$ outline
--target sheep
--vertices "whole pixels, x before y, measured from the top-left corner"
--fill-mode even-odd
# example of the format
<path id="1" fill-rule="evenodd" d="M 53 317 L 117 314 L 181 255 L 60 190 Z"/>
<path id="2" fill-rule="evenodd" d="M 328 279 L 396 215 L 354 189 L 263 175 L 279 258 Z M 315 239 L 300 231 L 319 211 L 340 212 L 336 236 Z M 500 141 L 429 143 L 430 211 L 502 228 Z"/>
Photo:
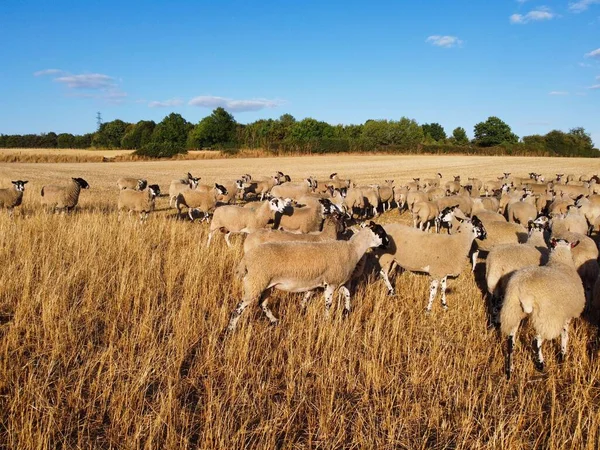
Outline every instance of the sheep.
<path id="1" fill-rule="evenodd" d="M 413 227 L 421 229 L 419 230 L 429 231 L 431 225 L 435 220 L 439 214 L 439 210 L 438 206 L 435 202 L 427 201 L 419 201 L 414 204 L 412 209 L 413 223 Z M 436 226 L 436 232 L 439 232 L 438 226 Z"/>
<path id="2" fill-rule="evenodd" d="M 554 192 L 557 196 L 568 197 L 572 199 L 575 199 L 581 195 L 585 196 L 589 196 L 590 192 L 589 188 L 583 186 L 563 185 L 556 185 L 552 188 Z"/>
<path id="3" fill-rule="evenodd" d="M 423 179 L 421 184 L 425 187 L 439 187 L 442 178 L 442 174 L 438 172 L 435 178 L 431 178 Z"/>
<path id="4" fill-rule="evenodd" d="M 498 211 L 499 205 L 499 201 L 494 197 L 481 197 L 477 198 L 472 199 L 473 204 L 472 209 L 472 214 L 478 213 L 482 211 L 491 211 L 495 212 Z"/>
<path id="5" fill-rule="evenodd" d="M 66 186 L 49 185 L 41 188 L 41 204 L 55 211 L 59 209 L 69 212 L 74 209 L 78 202 L 80 191 L 82 189 L 89 189 L 89 185 L 83 178 L 72 178 L 70 183 Z"/>
<path id="6" fill-rule="evenodd" d="M 260 199 L 261 201 L 271 192 L 274 187 L 279 185 L 279 176 L 277 173 L 275 176 L 267 177 L 263 177 L 257 180 L 253 180 L 246 182 L 241 185 L 242 198 L 246 198 L 247 194 L 252 193 L 258 197 L 260 194 Z M 291 183 L 284 183 L 284 185 L 291 185 Z M 277 196 L 276 194 L 272 194 L 273 196 Z"/>
<path id="7" fill-rule="evenodd" d="M 275 212 L 282 213 L 286 205 L 282 199 L 275 198 L 265 202 L 255 208 L 246 208 L 234 205 L 228 205 L 220 207 L 216 209 L 211 222 L 208 235 L 207 247 L 209 247 L 213 235 L 216 231 L 220 231 L 225 234 L 225 239 L 228 247 L 232 247 L 229 239 L 230 233 L 249 233 L 265 227 L 269 221 L 274 219 Z"/>
<path id="8" fill-rule="evenodd" d="M 426 193 L 422 191 L 414 191 L 410 190 L 407 195 L 406 199 L 406 203 L 409 210 L 411 213 L 414 207 L 415 203 L 429 201 L 429 197 L 428 197 L 427 193 Z"/>
<path id="9" fill-rule="evenodd" d="M 589 198 L 582 197 L 577 200 L 575 204 L 579 211 L 585 218 L 588 224 L 588 234 L 591 234 L 591 229 L 596 221 L 599 216 L 600 218 L 600 202 L 596 201 L 595 196 L 592 196 Z"/>
<path id="10" fill-rule="evenodd" d="M 12 217 L 14 208 L 21 205 L 25 187 L 28 182 L 29 181 L 18 180 L 10 182 L 13 184 L 13 188 L 8 188 L 0 189 L 0 208 L 6 208 L 8 212 L 8 215 Z"/>
<path id="11" fill-rule="evenodd" d="M 472 195 L 474 195 L 478 196 L 483 186 L 483 182 L 477 178 L 473 178 L 469 177 L 466 186 L 470 186 Z"/>
<path id="12" fill-rule="evenodd" d="M 320 231 L 322 226 L 325 215 L 330 213 L 330 207 L 331 203 L 326 199 L 319 199 L 317 204 L 311 206 L 299 207 L 288 207 L 281 213 L 275 215 L 275 223 L 273 228 L 295 233 L 303 233 L 316 232 Z"/>
<path id="13" fill-rule="evenodd" d="M 263 244 L 246 253 L 237 268 L 237 275 L 243 279 L 243 298 L 232 313 L 227 329 L 230 332 L 234 330 L 242 313 L 251 302 L 256 300 L 271 324 L 275 325 L 278 321 L 268 307 L 266 291 L 273 288 L 289 292 L 310 292 L 321 287 L 325 287 L 325 312 L 328 317 L 335 290 L 339 288 L 345 298 L 344 315 L 349 314 L 351 308 L 349 282 L 357 264 L 369 248 L 388 246 L 388 238 L 385 231 L 381 225 L 371 222 L 347 241 L 301 242 L 276 242 Z"/>
<path id="14" fill-rule="evenodd" d="M 201 178 L 199 177 L 194 177 L 188 172 L 188 178 L 186 179 L 173 180 L 170 185 L 169 192 L 169 207 L 173 207 L 173 206 L 176 201 L 177 197 L 180 193 L 184 191 L 196 189 Z"/>
<path id="15" fill-rule="evenodd" d="M 552 247 L 548 264 L 541 267 L 528 267 L 517 271 L 508 281 L 504 301 L 500 312 L 501 330 L 502 334 L 507 336 L 507 353 L 505 371 L 508 380 L 513 370 L 512 357 L 516 334 L 523 318 L 529 315 L 530 321 L 536 333 L 535 345 L 537 352 L 536 369 L 544 370 L 544 359 L 542 353 L 543 340 L 551 340 L 561 335 L 561 361 L 566 356 L 568 339 L 568 328 L 571 320 L 580 316 L 585 306 L 585 294 L 574 265 L 571 249 L 578 245 L 578 241 L 554 240 L 550 242 Z"/>
<path id="16" fill-rule="evenodd" d="M 472 270 L 475 271 L 478 257 L 481 252 L 489 252 L 498 245 L 509 244 L 525 243 L 528 235 L 526 230 L 522 225 L 514 223 L 510 223 L 503 221 L 488 221 L 485 226 L 486 226 L 487 235 L 485 240 L 476 239 L 475 241 L 477 245 L 472 254 Z"/>
<path id="17" fill-rule="evenodd" d="M 459 193 L 461 189 L 460 180 L 460 176 L 454 176 L 454 181 L 447 181 L 444 187 L 447 193 L 451 194 L 455 194 Z"/>
<path id="18" fill-rule="evenodd" d="M 445 197 L 446 193 L 442 188 L 438 187 L 434 187 L 426 190 L 427 196 L 430 202 L 431 201 L 435 201 L 444 197 Z"/>
<path id="19" fill-rule="evenodd" d="M 548 223 L 546 217 L 544 221 L 539 219 L 535 221 L 531 220 L 528 224 L 529 232 L 527 242 L 523 244 L 505 244 L 494 247 L 489 253 L 486 259 L 486 280 L 487 290 L 490 297 L 490 303 L 493 308 L 492 320 L 496 322 L 498 309 L 506 284 L 512 275 L 518 270 L 533 265 L 538 266 L 544 264 L 548 261 L 549 251 L 544 238 L 544 234 Z"/>
<path id="20" fill-rule="evenodd" d="M 567 210 L 568 211 L 566 215 L 555 215 L 551 221 L 551 225 L 553 233 L 558 234 L 562 232 L 572 232 L 586 235 L 589 230 L 589 226 L 585 217 L 581 214 L 576 206 L 570 205 Z"/>
<path id="21" fill-rule="evenodd" d="M 528 224 L 530 220 L 534 220 L 537 216 L 537 207 L 523 199 L 522 200 L 508 205 L 507 210 L 508 222 L 523 224 L 521 225 Z"/>
<path id="22" fill-rule="evenodd" d="M 560 197 L 553 200 L 547 208 L 549 217 L 553 217 L 567 214 L 569 206 L 574 205 L 574 200 L 569 198 L 562 198 Z"/>
<path id="23" fill-rule="evenodd" d="M 117 180 L 117 185 L 120 190 L 125 189 L 129 189 L 142 191 L 142 190 L 146 189 L 147 185 L 147 180 L 143 179 L 134 178 L 128 177 L 122 177 Z"/>
<path id="24" fill-rule="evenodd" d="M 586 298 L 590 298 L 594 284 L 599 275 L 600 271 L 598 260 L 599 252 L 595 241 L 584 234 L 570 232 L 562 230 L 556 230 L 552 228 L 552 238 L 567 240 L 571 242 L 579 241 L 579 245 L 573 249 L 573 257 L 575 266 L 583 284 L 586 294 Z"/>
<path id="25" fill-rule="evenodd" d="M 405 187 L 395 187 L 394 190 L 394 201 L 396 204 L 398 208 L 399 212 L 402 212 L 407 203 L 407 196 L 409 192 L 409 190 Z"/>
<path id="26" fill-rule="evenodd" d="M 224 186 L 215 183 L 214 187 L 209 191 L 195 189 L 181 192 L 176 199 L 176 207 L 178 211 L 178 216 L 181 215 L 181 210 L 183 206 L 188 207 L 188 215 L 191 221 L 194 221 L 193 211 L 197 210 L 204 214 L 201 220 L 202 221 L 209 218 L 209 214 L 215 209 L 219 196 L 224 196 L 228 194 L 227 190 Z"/>
<path id="27" fill-rule="evenodd" d="M 430 312 L 440 283 L 442 308 L 447 309 L 446 296 L 446 284 L 448 276 L 455 277 L 461 273 L 467 256 L 475 238 L 483 240 L 486 236 L 486 229 L 476 215 L 471 220 L 465 219 L 460 224 L 455 235 L 444 235 L 428 233 L 400 224 L 389 224 L 383 226 L 391 241 L 389 250 L 385 252 L 376 252 L 381 269 L 380 274 L 384 281 L 390 295 L 394 295 L 395 291 L 389 280 L 389 273 L 393 262 L 407 271 L 428 273 L 431 278 L 430 293 L 426 311 Z"/>
<path id="28" fill-rule="evenodd" d="M 122 211 L 126 209 L 131 215 L 131 212 L 136 212 L 140 213 L 140 223 L 146 220 L 149 213 L 153 211 L 155 206 L 155 198 L 160 195 L 160 189 L 158 185 L 151 185 L 141 191 L 126 188 L 119 191 L 118 206 L 118 220 L 121 220 Z"/>
<path id="29" fill-rule="evenodd" d="M 346 209 L 351 216 L 355 215 L 360 216 L 364 214 L 366 202 L 362 191 L 360 188 L 352 187 L 347 190 L 346 196 L 344 199 L 344 205 Z"/>
<path id="30" fill-rule="evenodd" d="M 307 193 L 315 191 L 314 190 L 315 181 L 311 176 L 302 182 L 298 183 L 287 182 L 274 186 L 270 189 L 271 196 L 275 197 L 284 198 L 288 197 L 291 198 L 296 198 L 301 196 Z M 261 201 L 263 197 L 261 194 Z"/>
<path id="31" fill-rule="evenodd" d="M 394 199 L 394 193 L 393 186 L 394 180 L 385 180 L 385 183 L 383 185 L 379 185 L 378 189 L 379 197 L 379 201 L 382 206 L 383 212 L 391 208 L 391 204 Z"/>
<path id="32" fill-rule="evenodd" d="M 252 249 L 257 246 L 267 242 L 297 241 L 306 242 L 318 242 L 330 240 L 337 240 L 338 236 L 345 231 L 345 223 L 342 215 L 336 212 L 334 212 L 325 219 L 322 231 L 305 234 L 299 234 L 281 230 L 265 229 L 258 230 L 248 235 L 244 243 L 244 253 L 248 253 Z"/>

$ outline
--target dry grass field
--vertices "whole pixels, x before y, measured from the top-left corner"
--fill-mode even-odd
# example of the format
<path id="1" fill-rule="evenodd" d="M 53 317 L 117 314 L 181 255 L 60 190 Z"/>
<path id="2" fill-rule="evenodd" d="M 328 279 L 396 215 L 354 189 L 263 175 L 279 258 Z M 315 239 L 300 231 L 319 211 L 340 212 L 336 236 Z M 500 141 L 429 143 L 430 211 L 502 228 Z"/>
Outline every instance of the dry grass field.
<path id="1" fill-rule="evenodd" d="M 207 225 L 174 220 L 167 198 L 159 198 L 158 211 L 141 226 L 136 219 L 116 221 L 117 178 L 124 175 L 144 176 L 167 192 L 170 180 L 191 172 L 205 183 L 246 173 L 259 175 L 281 170 L 295 178 L 306 175 L 325 177 L 334 171 L 363 183 L 387 179 L 408 180 L 413 176 L 456 175 L 490 178 L 503 173 L 599 173 L 600 161 L 586 159 L 435 156 L 326 156 L 321 157 L 118 163 L 0 164 L 0 186 L 6 187 L 12 179 L 29 179 L 23 204 L 12 219 L 0 213 L 0 448 L 23 449 L 78 448 L 225 448 L 517 449 L 521 448 L 598 449 L 600 437 L 600 367 L 595 328 L 582 319 L 573 322 L 569 356 L 563 365 L 557 364 L 558 343 L 545 343 L 546 373 L 534 371 L 531 329 L 524 325 L 517 340 L 514 377 L 508 382 L 503 373 L 503 342 L 495 330 L 487 328 L 480 268 L 474 277 L 466 264 L 461 276 L 449 282 L 448 311 L 443 313 L 438 299 L 430 316 L 424 314 L 429 283 L 427 276 L 405 273 L 395 276 L 397 296 L 390 298 L 382 281 L 374 277 L 361 281 L 354 296 L 352 314 L 345 320 L 335 303 L 331 320 L 323 318 L 323 297 L 315 297 L 304 315 L 300 309 L 301 294 L 273 293 L 270 303 L 281 324 L 272 328 L 255 305 L 245 312 L 235 333 L 224 340 L 222 333 L 242 291 L 232 271 L 242 255 L 242 237 L 233 238 L 234 248 L 229 250 L 221 236 L 206 250 Z M 85 177 L 92 189 L 81 193 L 79 210 L 70 216 L 45 214 L 38 203 L 41 186 L 72 177 Z M 408 221 L 394 210 L 377 219 L 381 222 Z"/>

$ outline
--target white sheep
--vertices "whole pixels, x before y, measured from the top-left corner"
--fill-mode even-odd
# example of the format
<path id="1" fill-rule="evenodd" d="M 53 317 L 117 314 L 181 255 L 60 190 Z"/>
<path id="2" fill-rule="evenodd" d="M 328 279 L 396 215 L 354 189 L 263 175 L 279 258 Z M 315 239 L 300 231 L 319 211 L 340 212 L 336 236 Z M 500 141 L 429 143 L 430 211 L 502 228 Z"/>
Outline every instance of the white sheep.
<path id="1" fill-rule="evenodd" d="M 371 222 L 368 226 L 363 228 L 348 241 L 302 242 L 276 242 L 263 244 L 245 254 L 237 269 L 237 273 L 243 280 L 243 299 L 236 307 L 231 316 L 227 330 L 233 332 L 242 313 L 250 303 L 257 302 L 271 323 L 275 325 L 278 321 L 268 307 L 266 291 L 272 288 L 289 292 L 310 292 L 321 287 L 325 288 L 325 309 L 328 314 L 336 290 L 340 289 L 345 298 L 344 315 L 349 314 L 351 307 L 348 283 L 357 264 L 369 248 L 384 247 L 388 244 L 387 236 L 382 226 Z"/>
<path id="2" fill-rule="evenodd" d="M 389 273 L 394 263 L 406 270 L 430 274 L 431 279 L 429 299 L 426 310 L 430 311 L 439 286 L 441 285 L 441 300 L 443 309 L 447 309 L 446 296 L 446 285 L 448 276 L 455 277 L 461 273 L 470 249 L 475 238 L 486 239 L 486 230 L 480 220 L 475 216 L 470 220 L 463 220 L 454 235 L 446 235 L 427 233 L 405 225 L 397 224 L 386 224 L 384 228 L 390 239 L 390 245 L 388 250 L 384 252 L 376 252 L 381 268 L 380 272 L 390 295 L 394 295 L 395 291 L 389 280 Z"/>
<path id="3" fill-rule="evenodd" d="M 331 212 L 331 203 L 326 199 L 319 199 L 316 203 L 310 206 L 299 207 L 287 206 L 283 212 L 275 214 L 274 223 L 273 228 L 295 233 L 303 233 L 316 232 L 320 231 L 324 220 L 325 216 Z"/>
<path id="4" fill-rule="evenodd" d="M 209 214 L 213 212 L 217 204 L 219 196 L 227 195 L 228 191 L 224 186 L 215 183 L 214 187 L 209 191 L 194 189 L 196 190 L 185 190 L 178 195 L 176 201 L 176 207 L 178 211 L 178 216 L 181 215 L 182 207 L 188 207 L 188 215 L 191 221 L 194 222 L 193 210 L 200 211 L 203 215 L 201 221 L 209 219 Z"/>
<path id="5" fill-rule="evenodd" d="M 330 240 L 337 240 L 338 236 L 345 231 L 345 225 L 343 215 L 335 212 L 325 218 L 322 231 L 304 234 L 293 233 L 287 231 L 268 229 L 263 229 L 255 231 L 247 236 L 244 242 L 244 253 L 248 253 L 252 249 L 259 245 L 268 242 L 296 241 L 309 242 L 320 242 Z"/>
<path id="6" fill-rule="evenodd" d="M 574 264 L 571 251 L 578 243 L 552 239 L 551 244 L 553 248 L 547 265 L 540 267 L 528 267 L 515 272 L 508 282 L 504 300 L 500 314 L 501 332 L 507 336 L 508 347 L 505 372 L 508 379 L 513 369 L 512 355 L 515 343 L 515 337 L 522 319 L 528 316 L 536 334 L 537 359 L 536 366 L 541 371 L 544 367 L 544 359 L 542 353 L 543 340 L 551 340 L 561 335 L 561 359 L 566 356 L 568 339 L 568 328 L 571 320 L 580 316 L 585 306 L 585 294 Z"/>
<path id="7" fill-rule="evenodd" d="M 412 210 L 413 222 L 413 226 L 420 229 L 428 232 L 432 224 L 436 222 L 436 219 L 439 213 L 439 208 L 435 202 L 427 201 L 419 201 L 414 204 Z M 436 227 L 436 232 L 440 232 L 437 226 Z"/>
<path id="8" fill-rule="evenodd" d="M 12 188 L 8 188 L 0 189 L 0 208 L 6 208 L 10 217 L 11 215 L 12 217 L 14 208 L 21 205 L 25 187 L 28 182 L 29 181 L 18 180 L 10 182 L 14 185 Z"/>
<path id="9" fill-rule="evenodd" d="M 120 190 L 124 189 L 143 190 L 147 187 L 147 180 L 143 179 L 128 177 L 122 177 L 117 180 L 117 185 Z"/>
<path id="10" fill-rule="evenodd" d="M 89 185 L 83 178 L 72 178 L 70 183 L 66 186 L 49 185 L 41 188 L 41 204 L 55 211 L 61 209 L 68 212 L 72 211 L 78 203 L 79 196 L 81 189 L 89 189 Z"/>
<path id="11" fill-rule="evenodd" d="M 171 181 L 169 189 L 169 207 L 173 207 L 178 195 L 182 192 L 188 190 L 192 189 L 196 189 L 201 178 L 199 177 L 194 177 L 188 172 L 187 178 L 175 180 Z"/>
<path id="12" fill-rule="evenodd" d="M 523 225 L 528 224 L 530 220 L 534 220 L 537 216 L 538 212 L 536 206 L 528 201 L 527 202 L 527 198 L 535 198 L 525 194 L 521 200 L 517 202 L 511 203 L 507 206 L 507 217 L 509 222 L 522 224 Z"/>
<path id="13" fill-rule="evenodd" d="M 274 217 L 275 212 L 283 212 L 287 204 L 282 199 L 274 198 L 269 201 L 261 202 L 260 205 L 254 208 L 249 208 L 233 205 L 226 205 L 216 209 L 211 222 L 208 235 L 207 246 L 209 246 L 213 235 L 216 231 L 220 231 L 225 234 L 225 239 L 228 246 L 231 247 L 231 243 L 229 237 L 231 233 L 249 233 L 265 227 Z"/>
<path id="14" fill-rule="evenodd" d="M 128 210 L 128 213 L 135 212 L 140 213 L 140 221 L 142 222 L 146 220 L 149 213 L 153 211 L 155 206 L 155 198 L 160 195 L 160 189 L 158 185 L 151 185 L 141 191 L 126 188 L 119 191 L 118 206 L 119 213 L 118 216 L 119 221 L 123 210 Z"/>

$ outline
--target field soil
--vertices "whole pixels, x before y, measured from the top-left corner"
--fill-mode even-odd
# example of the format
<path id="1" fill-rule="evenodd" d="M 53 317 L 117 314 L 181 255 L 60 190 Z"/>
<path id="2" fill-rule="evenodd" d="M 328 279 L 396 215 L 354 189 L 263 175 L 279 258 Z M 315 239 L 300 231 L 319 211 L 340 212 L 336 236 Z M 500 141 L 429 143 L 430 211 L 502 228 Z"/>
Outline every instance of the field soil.
<path id="1" fill-rule="evenodd" d="M 600 161 L 588 159 L 436 156 L 321 156 L 183 161 L 91 163 L 0 163 L 0 187 L 10 186 L 10 180 L 28 179 L 23 205 L 12 218 L 0 212 L 0 448 L 28 449 L 65 448 L 242 448 L 517 449 L 521 448 L 598 449 L 600 434 L 600 369 L 596 327 L 583 318 L 572 321 L 569 354 L 563 365 L 558 363 L 559 342 L 545 342 L 546 372 L 535 372 L 532 330 L 525 321 L 519 333 L 515 353 L 515 371 L 510 382 L 504 377 L 504 342 L 495 329 L 488 328 L 483 289 L 484 260 L 473 274 L 465 257 L 463 274 L 448 282 L 448 311 L 443 312 L 438 298 L 430 315 L 424 314 L 430 283 L 426 275 L 399 272 L 393 277 L 397 295 L 390 298 L 382 281 L 373 272 L 356 285 L 350 317 L 342 320 L 341 307 L 335 300 L 331 319 L 325 320 L 323 295 L 315 295 L 304 313 L 299 305 L 303 294 L 273 293 L 269 302 L 280 323 L 272 328 L 256 304 L 246 310 L 232 336 L 222 334 L 241 295 L 241 283 L 233 274 L 242 254 L 243 237 L 235 236 L 230 250 L 220 235 L 206 248 L 208 224 L 177 220 L 165 197 L 158 198 L 157 209 L 142 226 L 135 216 L 117 221 L 117 179 L 122 176 L 140 176 L 168 191 L 169 182 L 190 172 L 204 183 L 237 178 L 242 174 L 268 175 L 280 170 L 296 180 L 311 175 L 324 179 L 334 171 L 361 184 L 393 179 L 398 183 L 441 172 L 447 181 L 455 175 L 492 179 L 507 171 L 523 177 L 533 170 L 551 178 L 555 173 L 592 174 L 600 172 Z M 39 190 L 46 184 L 64 184 L 71 176 L 87 179 L 91 190 L 82 192 L 78 210 L 70 215 L 48 215 L 40 206 Z M 410 215 L 392 210 L 375 219 L 379 222 L 410 222 Z"/>

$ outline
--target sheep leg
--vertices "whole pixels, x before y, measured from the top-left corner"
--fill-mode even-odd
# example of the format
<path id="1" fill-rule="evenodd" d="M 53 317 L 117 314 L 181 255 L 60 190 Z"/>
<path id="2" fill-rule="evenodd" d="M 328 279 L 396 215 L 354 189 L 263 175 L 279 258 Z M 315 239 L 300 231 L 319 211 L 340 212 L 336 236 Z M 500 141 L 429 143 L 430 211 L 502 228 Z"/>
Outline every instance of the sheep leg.
<path id="1" fill-rule="evenodd" d="M 193 208 L 188 208 L 188 215 L 191 221 L 194 222 L 193 212 Z"/>
<path id="2" fill-rule="evenodd" d="M 505 372 L 507 379 L 510 379 L 511 374 L 514 368 L 513 363 L 514 339 L 518 329 L 518 327 L 514 327 L 516 328 L 512 330 L 507 339 L 507 354 L 505 364 Z"/>
<path id="3" fill-rule="evenodd" d="M 230 241 L 229 237 L 231 233 L 229 231 L 225 236 L 225 240 L 229 248 L 231 248 L 232 245 Z"/>
<path id="4" fill-rule="evenodd" d="M 325 299 L 325 317 L 329 319 L 330 313 L 330 309 L 332 304 L 333 296 L 335 289 L 334 287 L 330 285 L 326 285 L 325 292 L 324 291 Z"/>
<path id="5" fill-rule="evenodd" d="M 431 224 L 430 221 L 427 221 L 425 228 L 425 231 L 428 232 L 429 232 Z"/>
<path id="6" fill-rule="evenodd" d="M 445 276 L 441 281 L 441 297 L 442 309 L 447 310 L 448 308 L 446 300 L 446 294 L 447 280 L 447 276 Z"/>
<path id="7" fill-rule="evenodd" d="M 474 273 L 476 266 L 479 253 L 479 251 L 477 250 L 475 250 L 472 255 L 472 270 Z"/>
<path id="8" fill-rule="evenodd" d="M 426 309 L 426 313 L 431 311 L 434 299 L 436 296 L 438 288 L 439 282 L 439 280 L 435 279 L 431 280 L 430 289 L 429 301 Z"/>
<path id="9" fill-rule="evenodd" d="M 243 300 L 238 304 L 233 312 L 232 312 L 229 324 L 228 323 L 227 331 L 230 332 L 234 330 L 240 317 L 243 312 L 251 302 L 251 300 Z"/>
<path id="10" fill-rule="evenodd" d="M 387 268 L 383 268 L 380 270 L 380 274 L 385 284 L 388 289 L 388 295 L 391 296 L 395 295 L 395 290 L 390 281 L 388 275 L 391 269 L 392 264 L 390 264 Z"/>
<path id="11" fill-rule="evenodd" d="M 534 344 L 537 354 L 537 358 L 535 362 L 535 366 L 538 371 L 543 371 L 545 366 L 544 359 L 542 352 L 542 348 L 543 340 L 538 334 L 535 339 Z"/>
<path id="12" fill-rule="evenodd" d="M 351 302 L 349 286 L 350 282 L 345 285 L 340 287 L 340 291 L 341 293 L 344 297 L 344 304 L 343 317 L 347 317 L 350 313 L 351 309 Z"/>
<path id="13" fill-rule="evenodd" d="M 213 230 L 208 233 L 207 248 L 209 247 L 212 239 L 213 234 L 218 230 Z"/>
<path id="14" fill-rule="evenodd" d="M 314 291 L 306 291 L 301 302 L 301 307 L 304 311 L 306 309 L 307 305 L 308 302 L 313 295 L 314 293 Z"/>
<path id="15" fill-rule="evenodd" d="M 261 296 L 261 297 L 259 301 L 259 305 L 261 308 L 263 312 L 267 317 L 272 325 L 276 325 L 278 323 L 278 319 L 274 316 L 272 312 L 268 307 L 268 293 L 266 290 Z"/>
<path id="16" fill-rule="evenodd" d="M 561 331 L 561 350 L 559 356 L 559 362 L 563 362 L 566 356 L 568 343 L 568 330 L 570 322 L 569 318 L 565 323 Z"/>

